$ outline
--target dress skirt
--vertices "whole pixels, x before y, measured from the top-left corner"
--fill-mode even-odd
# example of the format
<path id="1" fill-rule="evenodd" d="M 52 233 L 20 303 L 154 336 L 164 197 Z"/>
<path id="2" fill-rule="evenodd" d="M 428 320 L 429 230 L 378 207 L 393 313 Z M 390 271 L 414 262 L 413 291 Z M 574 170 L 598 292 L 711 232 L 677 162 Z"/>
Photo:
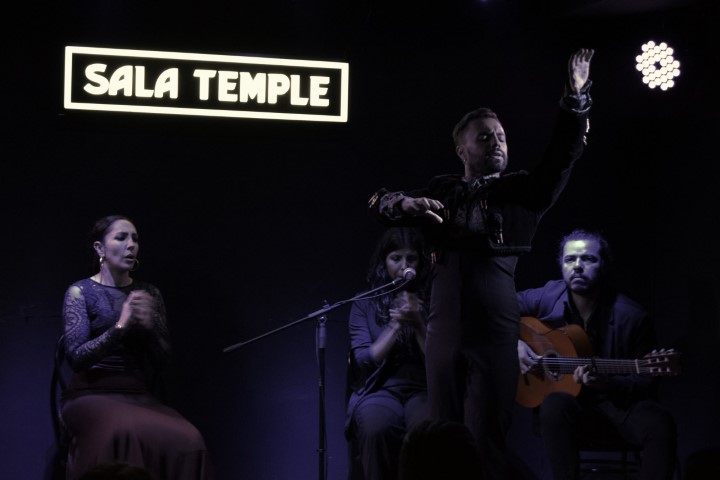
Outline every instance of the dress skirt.
<path id="1" fill-rule="evenodd" d="M 99 464 L 122 463 L 143 467 L 152 473 L 158 480 L 212 480 L 212 469 L 205 441 L 196 427 L 175 410 L 164 404 L 147 390 L 143 381 L 135 376 L 122 373 L 93 372 L 75 374 L 62 400 L 61 408 L 62 422 L 70 438 L 67 466 L 67 480 L 76 480 L 84 473 Z"/>

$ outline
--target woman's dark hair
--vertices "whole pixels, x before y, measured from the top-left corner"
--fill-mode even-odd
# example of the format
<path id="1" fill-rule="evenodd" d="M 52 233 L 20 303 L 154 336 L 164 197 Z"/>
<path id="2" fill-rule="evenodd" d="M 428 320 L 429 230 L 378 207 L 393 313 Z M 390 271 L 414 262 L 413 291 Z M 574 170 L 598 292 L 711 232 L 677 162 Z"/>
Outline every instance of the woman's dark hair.
<path id="1" fill-rule="evenodd" d="M 102 243 L 113 223 L 119 220 L 124 220 L 133 223 L 131 219 L 123 215 L 116 214 L 102 217 L 95 222 L 89 233 L 90 259 L 90 266 L 91 272 L 96 273 L 99 269 L 99 258 L 93 244 L 97 241 Z"/>
<path id="2" fill-rule="evenodd" d="M 367 278 L 368 283 L 372 289 L 379 287 L 392 281 L 386 268 L 385 261 L 388 253 L 404 248 L 408 248 L 416 250 L 418 254 L 417 276 L 411 281 L 407 283 L 404 289 L 414 293 L 422 300 L 426 300 L 426 287 L 429 276 L 429 258 L 427 254 L 423 236 L 418 229 L 409 227 L 391 227 L 386 230 L 379 240 L 371 257 Z M 392 295 L 382 295 L 373 299 L 380 319 L 387 321 L 387 311 L 392 300 Z"/>

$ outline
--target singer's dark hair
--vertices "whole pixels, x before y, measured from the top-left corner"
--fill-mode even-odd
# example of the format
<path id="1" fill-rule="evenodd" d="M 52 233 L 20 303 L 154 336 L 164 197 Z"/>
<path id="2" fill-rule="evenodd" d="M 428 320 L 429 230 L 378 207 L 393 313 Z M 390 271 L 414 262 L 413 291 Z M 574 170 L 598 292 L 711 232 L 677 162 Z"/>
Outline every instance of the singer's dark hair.
<path id="1" fill-rule="evenodd" d="M 455 126 L 452 132 L 453 139 L 455 146 L 459 145 L 462 134 L 470 122 L 479 118 L 493 118 L 499 121 L 496 113 L 489 108 L 484 107 L 480 107 L 467 113 L 461 118 Z"/>
<path id="2" fill-rule="evenodd" d="M 94 247 L 95 241 L 104 242 L 105 237 L 108 233 L 113 223 L 119 220 L 125 220 L 134 224 L 132 220 L 126 216 L 118 214 L 113 214 L 102 217 L 95 221 L 95 222 L 89 233 L 90 261 L 90 269 L 92 273 L 96 273 L 99 268 L 99 259 Z"/>
<path id="3" fill-rule="evenodd" d="M 421 300 L 426 301 L 427 285 L 429 274 L 429 258 L 427 254 L 423 235 L 418 229 L 410 227 L 389 227 L 380 238 L 371 257 L 367 276 L 367 280 L 371 288 L 377 288 L 392 281 L 385 265 L 385 259 L 389 253 L 404 248 L 411 248 L 418 252 L 418 263 L 416 277 L 405 285 L 402 289 L 415 293 Z M 392 299 L 392 295 L 382 295 L 373 299 L 378 314 L 378 318 L 385 322 L 388 321 L 388 309 Z"/>

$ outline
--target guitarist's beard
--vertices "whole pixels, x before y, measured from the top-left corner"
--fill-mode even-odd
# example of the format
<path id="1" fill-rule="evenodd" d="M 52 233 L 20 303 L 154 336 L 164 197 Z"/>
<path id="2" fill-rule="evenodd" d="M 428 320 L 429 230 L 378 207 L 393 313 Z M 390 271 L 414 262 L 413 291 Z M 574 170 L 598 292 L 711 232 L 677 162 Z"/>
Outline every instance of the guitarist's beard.
<path id="1" fill-rule="evenodd" d="M 574 294 L 586 297 L 597 298 L 601 288 L 599 282 L 582 275 L 573 275 L 569 281 L 569 288 Z"/>

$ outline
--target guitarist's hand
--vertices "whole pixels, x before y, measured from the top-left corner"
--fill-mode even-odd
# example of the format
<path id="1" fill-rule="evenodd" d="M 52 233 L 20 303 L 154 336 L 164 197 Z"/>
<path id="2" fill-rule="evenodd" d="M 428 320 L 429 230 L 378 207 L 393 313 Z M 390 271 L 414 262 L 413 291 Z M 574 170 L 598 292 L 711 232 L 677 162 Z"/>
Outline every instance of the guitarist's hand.
<path id="1" fill-rule="evenodd" d="M 518 345 L 517 345 L 520 370 L 522 374 L 528 373 L 541 357 L 536 354 L 523 340 L 518 340 Z"/>
<path id="2" fill-rule="evenodd" d="M 573 375 L 575 382 L 597 390 L 604 390 L 607 388 L 608 376 L 604 374 L 598 374 L 590 364 L 585 366 L 581 366 L 576 368 Z"/>

